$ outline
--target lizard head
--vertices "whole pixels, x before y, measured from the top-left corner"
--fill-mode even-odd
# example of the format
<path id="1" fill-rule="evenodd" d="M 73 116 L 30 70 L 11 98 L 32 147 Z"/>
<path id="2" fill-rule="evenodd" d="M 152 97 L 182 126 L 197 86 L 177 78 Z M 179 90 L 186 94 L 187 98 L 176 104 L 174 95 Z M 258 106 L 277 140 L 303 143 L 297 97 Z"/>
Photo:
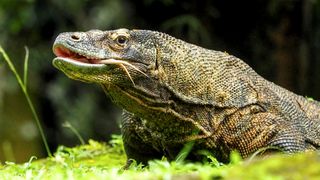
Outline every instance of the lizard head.
<path id="1" fill-rule="evenodd" d="M 62 33 L 57 37 L 53 46 L 53 53 L 57 56 L 53 61 L 53 65 L 62 71 L 68 76 L 73 79 L 80 80 L 86 82 L 92 82 L 104 84 L 110 84 L 135 85 L 135 81 L 140 78 L 144 78 L 148 77 L 147 73 L 147 69 L 151 64 L 151 62 L 155 62 L 155 52 L 156 50 L 148 31 L 137 30 L 117 29 L 119 30 L 107 31 L 93 30 L 86 32 L 70 32 Z"/>
<path id="2" fill-rule="evenodd" d="M 168 93 L 162 85 L 158 77 L 162 73 L 157 73 L 157 68 L 158 50 L 154 33 L 156 32 L 145 30 L 135 30 L 119 29 L 108 31 L 92 30 L 85 32 L 69 32 L 61 33 L 56 39 L 53 46 L 53 53 L 57 56 L 53 61 L 53 65 L 58 69 L 65 73 L 69 78 L 85 82 L 101 84 L 105 91 L 116 104 L 129 111 L 133 112 L 137 110 L 144 110 L 145 105 L 141 108 L 137 108 L 147 101 L 148 107 L 153 105 L 166 104 L 169 97 Z"/>

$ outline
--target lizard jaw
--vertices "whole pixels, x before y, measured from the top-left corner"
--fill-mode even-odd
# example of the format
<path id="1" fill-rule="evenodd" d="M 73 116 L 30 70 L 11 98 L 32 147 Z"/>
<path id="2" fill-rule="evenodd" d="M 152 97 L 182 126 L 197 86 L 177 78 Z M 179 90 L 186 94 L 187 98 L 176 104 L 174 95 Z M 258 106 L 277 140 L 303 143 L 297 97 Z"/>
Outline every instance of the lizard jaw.
<path id="1" fill-rule="evenodd" d="M 59 58 L 62 59 L 62 58 L 66 60 L 67 59 L 72 60 L 70 61 L 75 61 L 87 64 L 99 64 L 99 59 L 82 54 L 78 53 L 67 48 L 63 46 L 55 46 L 53 49 L 54 54 Z"/>
<path id="2" fill-rule="evenodd" d="M 97 72 L 105 72 L 105 65 L 119 65 L 124 71 L 134 86 L 135 84 L 126 66 L 128 66 L 147 77 L 149 77 L 149 76 L 130 63 L 126 61 L 117 59 L 110 58 L 108 59 L 99 59 L 86 55 L 73 51 L 61 45 L 57 45 L 53 47 L 53 51 L 56 56 L 57 56 L 53 61 L 53 65 L 57 68 L 70 75 L 70 77 L 74 77 L 76 73 L 70 71 L 77 69 L 83 73 L 81 74 L 90 74 L 94 68 L 96 73 Z"/>
<path id="3" fill-rule="evenodd" d="M 76 52 L 68 48 L 61 45 L 57 45 L 53 47 L 53 51 L 54 53 L 57 57 L 53 59 L 52 63 L 54 67 L 55 67 L 65 73 L 69 78 L 86 82 L 94 82 L 103 83 L 108 79 L 105 75 L 102 79 L 101 75 L 106 73 L 109 70 L 108 66 L 99 63 L 100 60 L 92 58 L 89 57 Z M 101 78 L 96 78 L 96 77 L 100 77 Z"/>

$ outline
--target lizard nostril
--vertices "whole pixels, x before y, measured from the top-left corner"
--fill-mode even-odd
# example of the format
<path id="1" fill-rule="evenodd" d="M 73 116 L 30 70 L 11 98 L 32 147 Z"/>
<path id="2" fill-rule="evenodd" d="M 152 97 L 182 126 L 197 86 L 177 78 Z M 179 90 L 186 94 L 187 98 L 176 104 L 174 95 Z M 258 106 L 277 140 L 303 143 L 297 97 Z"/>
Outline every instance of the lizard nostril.
<path id="1" fill-rule="evenodd" d="M 79 36 L 75 34 L 73 34 L 72 36 L 71 34 L 71 39 L 75 41 L 80 41 L 81 40 L 80 36 Z"/>

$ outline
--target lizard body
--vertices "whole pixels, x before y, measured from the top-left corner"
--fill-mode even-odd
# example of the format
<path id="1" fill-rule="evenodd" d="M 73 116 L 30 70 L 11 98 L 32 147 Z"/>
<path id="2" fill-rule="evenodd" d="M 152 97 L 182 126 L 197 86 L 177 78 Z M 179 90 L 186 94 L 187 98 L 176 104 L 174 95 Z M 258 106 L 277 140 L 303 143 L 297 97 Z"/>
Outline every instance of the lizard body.
<path id="1" fill-rule="evenodd" d="M 228 161 L 230 152 L 237 149 L 244 158 L 262 148 L 272 146 L 289 153 L 320 149 L 320 106 L 318 102 L 308 100 L 264 79 L 243 61 L 227 53 L 206 49 L 174 38 L 166 34 L 154 31 L 118 29 L 110 31 L 93 30 L 86 32 L 71 32 L 59 34 L 52 49 L 58 57 L 54 59 L 53 64 L 71 78 L 81 81 L 99 83 L 115 104 L 123 108 L 122 127 L 122 132 L 126 153 L 128 157 L 144 163 L 153 158 L 160 158 L 164 155 L 173 160 L 185 144 L 191 141 L 195 143 L 192 151 L 189 155 L 191 159 L 199 159 L 198 150 L 207 150 L 215 155 L 220 161 Z"/>

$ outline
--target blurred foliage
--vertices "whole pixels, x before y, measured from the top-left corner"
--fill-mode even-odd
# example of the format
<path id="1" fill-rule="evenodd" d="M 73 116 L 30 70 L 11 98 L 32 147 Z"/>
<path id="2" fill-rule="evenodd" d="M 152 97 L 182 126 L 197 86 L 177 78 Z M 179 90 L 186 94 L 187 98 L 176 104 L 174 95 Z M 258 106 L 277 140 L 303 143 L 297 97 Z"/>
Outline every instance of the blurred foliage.
<path id="1" fill-rule="evenodd" d="M 69 122 L 80 134 L 85 140 L 92 138 L 102 140 L 108 139 L 111 133 L 120 132 L 118 121 L 120 110 L 112 105 L 98 85 L 90 85 L 68 79 L 65 75 L 53 68 L 51 62 L 54 56 L 51 49 L 54 39 L 60 32 L 69 31 L 85 31 L 91 29 L 113 29 L 121 27 L 147 29 L 162 31 L 192 43 L 208 48 L 225 51 L 242 59 L 252 66 L 259 74 L 297 93 L 320 99 L 320 0 L 288 0 L 284 1 L 270 0 L 243 1 L 235 0 L 190 0 L 186 1 L 170 0 L 59 0 L 0 0 L 0 43 L 14 61 L 20 72 L 22 72 L 24 55 L 24 45 L 28 46 L 30 51 L 29 66 L 29 91 L 37 105 L 36 109 L 42 118 L 51 148 L 56 148 L 58 144 L 73 145 L 79 143 L 75 134 L 69 129 L 62 126 L 65 121 Z M 0 57 L 0 160 L 13 159 L 24 161 L 33 154 L 41 155 L 39 136 L 31 115 L 15 80 Z M 29 150 L 23 151 L 15 150 L 25 146 L 30 146 Z"/>

